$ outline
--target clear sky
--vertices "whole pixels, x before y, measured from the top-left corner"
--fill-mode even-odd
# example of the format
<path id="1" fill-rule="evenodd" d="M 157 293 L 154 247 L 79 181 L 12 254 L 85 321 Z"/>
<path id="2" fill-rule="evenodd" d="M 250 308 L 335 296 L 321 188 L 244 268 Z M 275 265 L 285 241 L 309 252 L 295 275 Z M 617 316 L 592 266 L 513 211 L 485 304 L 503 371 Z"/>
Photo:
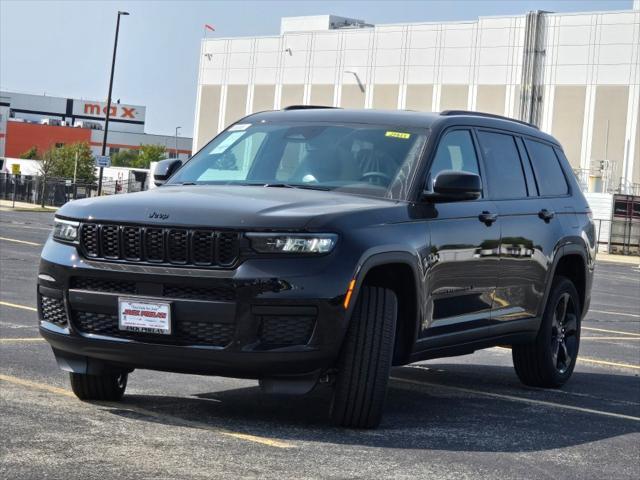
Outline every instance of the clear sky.
<path id="1" fill-rule="evenodd" d="M 427 21 L 466 20 L 485 15 L 520 14 L 529 10 L 544 10 L 557 12 L 631 9 L 632 0 L 498 0 L 433 1 L 421 0 L 303 1 L 176 1 L 56 1 L 0 0 L 0 88 L 31 93 L 94 99 L 106 99 L 117 9 L 129 11 L 131 16 L 122 18 L 114 85 L 114 99 L 147 106 L 147 133 L 174 134 L 175 126 L 182 126 L 181 135 L 192 135 L 200 41 L 203 36 L 203 23 L 214 24 L 217 30 L 214 36 L 278 35 L 281 17 L 329 13 L 362 19 L 370 23 L 385 23 Z"/>

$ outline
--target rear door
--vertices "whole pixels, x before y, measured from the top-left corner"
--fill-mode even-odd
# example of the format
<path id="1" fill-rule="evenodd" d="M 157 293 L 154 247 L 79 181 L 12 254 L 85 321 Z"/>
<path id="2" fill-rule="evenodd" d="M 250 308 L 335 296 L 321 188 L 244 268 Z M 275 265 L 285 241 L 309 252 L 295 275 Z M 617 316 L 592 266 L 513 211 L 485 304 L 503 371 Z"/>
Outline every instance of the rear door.
<path id="1" fill-rule="evenodd" d="M 545 289 L 546 275 L 551 265 L 554 249 L 561 229 L 553 210 L 546 199 L 540 197 L 525 145 L 521 138 L 505 131 L 479 130 L 477 133 L 489 182 L 489 192 L 491 199 L 495 201 L 501 221 L 501 232 L 499 274 L 494 299 L 494 308 L 491 322 L 498 325 L 517 320 L 532 318 L 538 315 L 539 308 Z"/>

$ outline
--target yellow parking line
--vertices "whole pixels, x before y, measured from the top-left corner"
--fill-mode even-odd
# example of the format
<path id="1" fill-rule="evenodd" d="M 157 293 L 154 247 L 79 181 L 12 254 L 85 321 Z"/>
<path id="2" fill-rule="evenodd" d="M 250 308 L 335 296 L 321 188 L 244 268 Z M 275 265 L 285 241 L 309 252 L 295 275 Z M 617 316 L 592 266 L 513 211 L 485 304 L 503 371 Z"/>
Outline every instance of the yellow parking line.
<path id="1" fill-rule="evenodd" d="M 615 334 L 626 335 L 636 337 L 640 337 L 640 334 L 629 332 L 613 330 L 597 328 L 593 327 L 588 327 L 582 326 L 581 328 L 582 330 L 586 330 L 600 332 L 611 333 Z"/>
<path id="2" fill-rule="evenodd" d="M 21 240 L 8 238 L 4 237 L 0 237 L 0 240 L 17 243 L 29 245 L 34 246 L 40 246 L 42 245 L 38 243 Z"/>
<path id="3" fill-rule="evenodd" d="M 140 414 L 145 416 L 149 416 L 166 421 L 180 426 L 210 431 L 219 434 L 247 441 L 278 448 L 294 448 L 293 444 L 276 439 L 227 430 L 227 429 L 211 426 L 201 422 L 193 421 L 174 416 L 169 414 L 156 412 L 140 407 L 120 404 L 115 402 L 96 402 L 102 405 L 119 409 L 126 409 Z"/>
<path id="4" fill-rule="evenodd" d="M 27 310 L 32 311 L 36 311 L 38 310 L 34 307 L 26 306 L 3 301 L 0 301 L 0 305 L 14 308 Z"/>
<path id="5" fill-rule="evenodd" d="M 0 381 L 11 383 L 29 388 L 46 391 L 52 393 L 69 397 L 75 398 L 75 396 L 71 391 L 61 388 L 49 385 L 43 383 L 35 382 L 23 379 L 10 375 L 0 374 Z"/>
<path id="6" fill-rule="evenodd" d="M 640 417 L 638 417 L 610 412 L 581 407 L 558 403 L 505 394 L 501 394 L 461 387 L 445 385 L 429 382 L 419 381 L 400 377 L 390 376 L 391 379 L 400 382 L 422 386 L 446 389 L 460 392 L 483 396 L 505 400 L 559 409 L 571 410 L 586 413 L 635 421 L 640 421 Z"/>
<path id="7" fill-rule="evenodd" d="M 578 356 L 578 361 L 602 365 L 613 366 L 623 368 L 627 368 L 640 370 L 640 365 L 634 365 L 626 363 L 614 362 L 595 359 L 586 357 Z"/>
<path id="8" fill-rule="evenodd" d="M 14 342 L 19 343 L 24 342 L 24 343 L 45 341 L 44 340 L 44 338 L 40 337 L 31 337 L 27 338 L 0 338 L 0 343 L 12 343 Z"/>
<path id="9" fill-rule="evenodd" d="M 99 405 L 113 408 L 129 410 L 145 416 L 148 416 L 163 420 L 178 426 L 201 429 L 210 431 L 214 433 L 242 440 L 277 448 L 295 448 L 294 444 L 276 439 L 248 434 L 211 426 L 201 422 L 188 420 L 167 414 L 156 412 L 135 406 L 113 402 L 95 402 Z M 29 388 L 74 398 L 76 397 L 71 391 L 42 383 L 32 381 L 9 375 L 0 374 L 0 381 L 4 381 Z"/>
<path id="10" fill-rule="evenodd" d="M 636 365 L 625 363 L 605 361 L 606 360 L 600 360 L 582 356 L 578 356 L 578 361 L 587 363 L 591 363 L 600 365 L 613 366 L 621 368 L 625 368 L 634 369 L 640 370 L 640 365 Z M 492 348 L 495 349 L 504 351 L 505 350 L 510 351 L 512 348 L 502 347 L 498 346 Z"/>

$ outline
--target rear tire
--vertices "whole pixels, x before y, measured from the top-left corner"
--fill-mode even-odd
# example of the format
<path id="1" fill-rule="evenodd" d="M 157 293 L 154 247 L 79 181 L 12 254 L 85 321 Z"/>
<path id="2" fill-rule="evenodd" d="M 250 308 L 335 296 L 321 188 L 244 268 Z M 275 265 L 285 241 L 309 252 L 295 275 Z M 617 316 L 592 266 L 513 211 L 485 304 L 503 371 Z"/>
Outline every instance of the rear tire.
<path id="1" fill-rule="evenodd" d="M 332 419 L 337 425 L 356 428 L 376 428 L 381 420 L 393 352 L 397 309 L 397 300 L 394 291 L 381 287 L 363 286 L 359 295 L 344 342 L 338 365 L 338 369 L 331 413 Z"/>
<path id="2" fill-rule="evenodd" d="M 73 392 L 79 399 L 85 400 L 119 401 L 123 396 L 127 385 L 128 373 L 115 374 L 93 375 L 74 373 L 70 373 L 70 381 Z"/>
<path id="3" fill-rule="evenodd" d="M 578 294 L 574 285 L 570 280 L 561 276 L 554 278 L 537 337 L 534 342 L 526 345 L 513 345 L 512 350 L 512 359 L 517 374 L 522 383 L 529 386 L 552 388 L 558 388 L 568 381 L 571 376 L 575 366 L 579 348 L 581 309 Z"/>

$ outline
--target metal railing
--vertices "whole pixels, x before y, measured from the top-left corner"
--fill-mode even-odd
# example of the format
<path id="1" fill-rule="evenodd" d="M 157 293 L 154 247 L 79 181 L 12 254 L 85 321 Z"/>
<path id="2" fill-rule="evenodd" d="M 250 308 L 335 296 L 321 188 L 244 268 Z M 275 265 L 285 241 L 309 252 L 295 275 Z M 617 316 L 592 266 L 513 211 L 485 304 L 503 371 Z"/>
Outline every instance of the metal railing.
<path id="1" fill-rule="evenodd" d="M 70 179 L 58 178 L 49 178 L 45 180 L 40 176 L 16 175 L 4 173 L 0 173 L 0 199 L 16 202 L 21 202 L 58 207 L 71 200 L 93 197 L 97 195 L 97 185 L 93 183 L 74 182 Z M 109 195 L 139 191 L 145 188 L 144 183 L 130 179 L 125 181 L 109 181 L 103 182 L 103 195 Z"/>
<path id="2" fill-rule="evenodd" d="M 597 251 L 615 254 L 630 255 L 640 255 L 640 221 L 631 219 L 619 219 L 615 218 L 611 220 L 594 219 Z"/>

